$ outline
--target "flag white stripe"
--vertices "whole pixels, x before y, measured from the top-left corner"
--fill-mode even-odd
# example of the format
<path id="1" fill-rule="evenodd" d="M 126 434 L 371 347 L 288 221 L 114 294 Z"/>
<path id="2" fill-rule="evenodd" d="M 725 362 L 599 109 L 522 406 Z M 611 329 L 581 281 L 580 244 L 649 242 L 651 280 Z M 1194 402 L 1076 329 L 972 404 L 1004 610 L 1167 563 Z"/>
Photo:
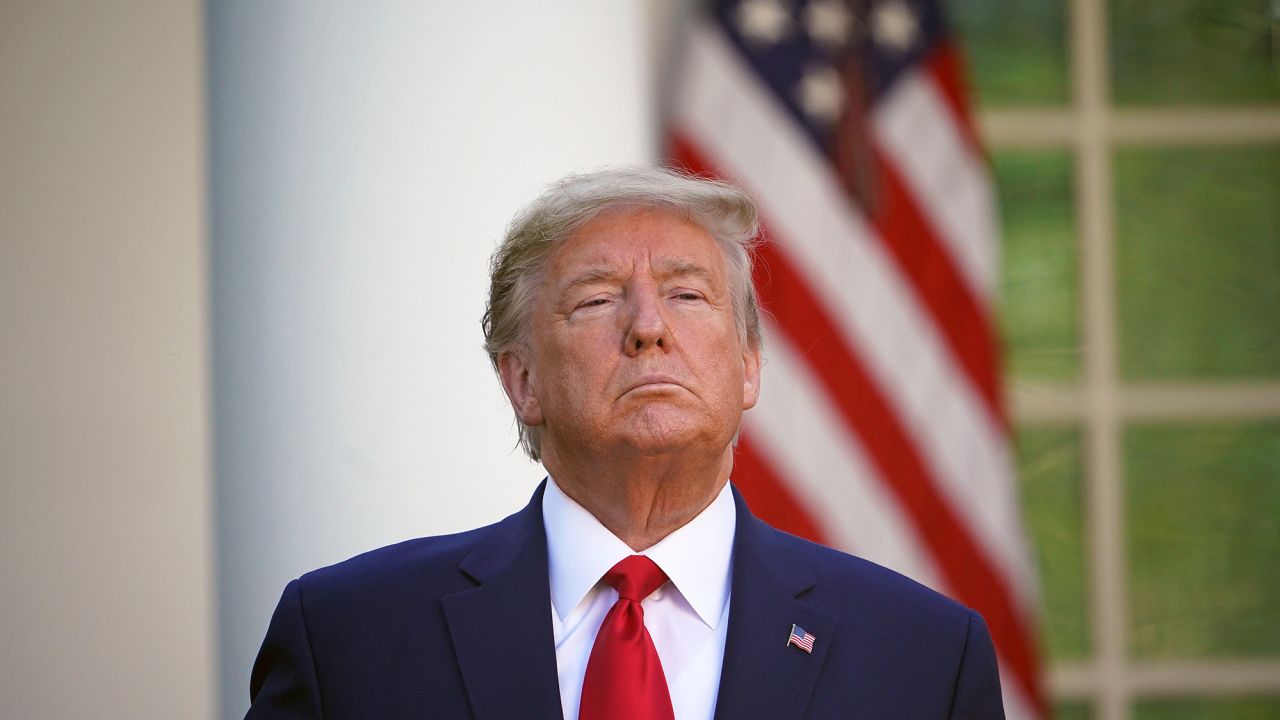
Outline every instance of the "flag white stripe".
<path id="1" fill-rule="evenodd" d="M 760 401 L 746 416 L 746 428 L 753 445 L 786 482 L 789 489 L 824 532 L 832 545 L 890 568 L 932 587 L 940 587 L 940 576 L 927 550 L 922 547 L 898 504 L 865 456 L 861 439 L 849 433 L 806 364 L 796 356 L 800 351 L 783 335 L 766 322 L 766 367 Z"/>
<path id="2" fill-rule="evenodd" d="M 991 184 L 984 159 L 977 155 L 953 122 L 940 122 L 939 118 L 950 117 L 952 111 L 942 96 L 934 75 L 925 67 L 917 66 L 899 77 L 887 95 L 877 105 L 871 120 L 880 146 L 899 169 L 940 240 L 967 279 L 971 290 L 988 308 L 998 285 L 998 248 L 993 239 L 999 237 Z"/>
<path id="3" fill-rule="evenodd" d="M 954 364 L 931 320 L 861 217 L 851 212 L 827 165 L 774 99 L 764 92 L 718 31 L 704 27 L 691 38 L 689 73 L 677 106 L 676 124 L 727 173 L 754 193 L 767 220 L 781 233 L 781 249 L 802 272 L 825 307 L 839 309 L 831 313 L 892 404 L 938 482 L 940 491 L 967 521 L 987 555 L 999 564 L 1023 606 L 1034 597 L 1033 576 L 1017 518 L 1008 446 L 967 377 Z"/>
<path id="4" fill-rule="evenodd" d="M 1012 672 L 1002 661 L 999 665 L 999 671 L 1001 678 L 1001 691 L 1006 720 L 1038 720 L 1039 716 L 1034 710 L 1021 684 L 1015 681 Z"/>

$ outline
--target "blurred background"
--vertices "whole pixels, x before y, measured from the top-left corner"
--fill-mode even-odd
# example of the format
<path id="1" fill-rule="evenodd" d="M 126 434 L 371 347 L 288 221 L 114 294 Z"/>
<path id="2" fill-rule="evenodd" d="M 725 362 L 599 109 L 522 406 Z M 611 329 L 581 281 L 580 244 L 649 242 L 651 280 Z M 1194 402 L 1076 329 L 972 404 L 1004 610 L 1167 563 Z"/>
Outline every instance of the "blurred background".
<path id="1" fill-rule="evenodd" d="M 1039 561 L 1043 598 L 1042 638 L 1061 718 L 1112 717 L 1122 703 L 1138 718 L 1280 718 L 1280 352 L 1280 3 L 1219 0 L 1075 2 L 966 0 L 949 5 L 967 43 L 975 95 L 999 188 L 1003 223 L 1002 328 L 1018 443 L 1021 501 Z"/>
<path id="2" fill-rule="evenodd" d="M 480 526 L 521 507 L 543 473 L 517 453 L 510 414 L 480 346 L 487 259 L 514 210 L 568 171 L 657 159 L 683 31 L 696 9 L 690 0 L 432 3 L 389 0 L 367 3 L 0 0 L 0 718 L 237 718 L 247 706 L 247 673 L 281 588 L 300 573 L 398 539 Z M 1159 720 L 1280 718 L 1280 3 L 1275 0 L 958 0 L 945 5 L 968 62 L 972 100 L 999 191 L 1002 243 L 998 311 L 1017 452 L 1019 498 L 1040 575 L 1040 637 L 1047 688 L 1057 717 Z"/>

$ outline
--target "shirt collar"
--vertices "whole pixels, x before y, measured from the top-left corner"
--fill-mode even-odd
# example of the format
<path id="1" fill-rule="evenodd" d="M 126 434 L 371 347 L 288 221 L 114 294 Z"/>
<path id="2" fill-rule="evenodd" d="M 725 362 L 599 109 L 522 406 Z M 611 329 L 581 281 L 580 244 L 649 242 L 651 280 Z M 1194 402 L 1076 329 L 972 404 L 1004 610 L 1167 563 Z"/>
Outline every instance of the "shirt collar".
<path id="1" fill-rule="evenodd" d="M 718 625 L 729 597 L 732 546 L 736 523 L 736 512 L 731 491 L 727 482 L 711 504 L 689 522 L 653 546 L 639 553 L 648 556 L 660 567 L 703 622 L 713 630 Z M 568 497 L 549 476 L 543 498 L 543 517 L 548 544 L 549 576 L 552 604 L 561 622 L 567 618 L 608 570 L 620 560 L 635 553 L 585 509 Z"/>

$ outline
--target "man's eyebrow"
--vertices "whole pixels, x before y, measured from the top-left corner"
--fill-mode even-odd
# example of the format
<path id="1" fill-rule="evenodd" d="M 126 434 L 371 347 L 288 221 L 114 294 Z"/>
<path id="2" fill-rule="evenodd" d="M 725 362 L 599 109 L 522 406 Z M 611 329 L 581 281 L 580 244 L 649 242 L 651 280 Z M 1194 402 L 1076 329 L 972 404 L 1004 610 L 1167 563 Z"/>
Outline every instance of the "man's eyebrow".
<path id="1" fill-rule="evenodd" d="M 584 286 L 602 282 L 616 281 L 621 278 L 621 273 L 617 268 L 606 265 L 597 265 L 588 267 L 561 285 L 561 292 L 567 291 Z"/>
<path id="2" fill-rule="evenodd" d="M 714 280 L 713 273 L 703 265 L 688 259 L 680 257 L 660 260 L 656 263 L 658 274 L 665 279 L 693 277 L 711 284 Z M 596 265 L 587 267 L 562 284 L 559 291 L 563 293 L 592 284 L 619 282 L 625 273 L 618 268 L 608 265 Z"/>
<path id="3" fill-rule="evenodd" d="M 657 263 L 657 269 L 660 275 L 667 278 L 673 278 L 694 277 L 705 281 L 709 283 L 713 282 L 713 272 L 703 265 L 688 259 L 679 257 L 661 260 Z"/>

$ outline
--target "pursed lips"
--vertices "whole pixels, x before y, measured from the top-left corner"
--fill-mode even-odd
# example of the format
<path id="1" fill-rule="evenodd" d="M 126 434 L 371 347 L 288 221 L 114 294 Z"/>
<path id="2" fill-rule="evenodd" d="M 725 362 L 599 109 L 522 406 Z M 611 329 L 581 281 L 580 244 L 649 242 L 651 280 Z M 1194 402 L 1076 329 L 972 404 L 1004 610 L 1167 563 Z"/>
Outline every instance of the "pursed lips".
<path id="1" fill-rule="evenodd" d="M 672 386 L 687 390 L 683 384 L 672 376 L 659 373 L 647 373 L 637 378 L 629 384 L 622 394 L 623 395 L 639 389 L 650 388 L 659 389 L 665 386 Z"/>

